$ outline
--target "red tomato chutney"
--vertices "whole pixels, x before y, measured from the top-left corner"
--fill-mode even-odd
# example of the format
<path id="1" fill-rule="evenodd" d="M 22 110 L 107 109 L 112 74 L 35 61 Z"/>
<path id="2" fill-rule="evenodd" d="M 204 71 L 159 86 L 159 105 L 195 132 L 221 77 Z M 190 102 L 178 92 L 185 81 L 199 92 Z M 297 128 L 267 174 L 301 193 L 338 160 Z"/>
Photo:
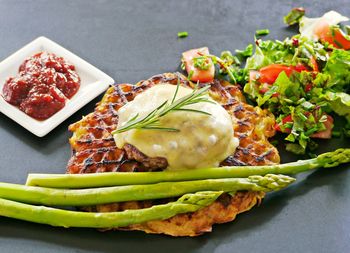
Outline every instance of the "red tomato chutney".
<path id="1" fill-rule="evenodd" d="M 40 52 L 28 58 L 20 65 L 18 75 L 7 79 L 3 87 L 3 96 L 6 102 L 19 107 L 19 109 L 35 119 L 44 120 L 50 117 L 64 107 L 67 100 L 74 96 L 80 87 L 80 78 L 75 70 L 75 66 L 66 61 L 64 58 L 56 56 L 55 54 L 44 52 Z"/>

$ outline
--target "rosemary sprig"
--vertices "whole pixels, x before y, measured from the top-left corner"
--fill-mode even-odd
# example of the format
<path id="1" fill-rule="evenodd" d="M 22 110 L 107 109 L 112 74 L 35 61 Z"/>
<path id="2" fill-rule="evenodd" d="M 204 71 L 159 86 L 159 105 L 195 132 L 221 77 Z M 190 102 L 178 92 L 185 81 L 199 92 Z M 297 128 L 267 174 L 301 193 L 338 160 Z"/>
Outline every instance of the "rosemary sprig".
<path id="1" fill-rule="evenodd" d="M 204 111 L 189 108 L 185 108 L 186 106 L 202 102 L 211 103 L 215 103 L 205 96 L 206 93 L 210 87 L 209 85 L 199 89 L 195 88 L 191 93 L 181 98 L 176 99 L 180 85 L 178 81 L 178 83 L 175 92 L 171 101 L 170 102 L 167 100 L 147 115 L 143 117 L 139 117 L 139 114 L 137 114 L 126 122 L 124 125 L 112 132 L 112 134 L 122 133 L 128 131 L 132 129 L 157 130 L 176 132 L 180 130 L 174 128 L 162 127 L 160 124 L 160 119 L 166 115 L 171 112 L 178 111 L 184 111 L 204 114 L 207 115 L 212 115 Z"/>

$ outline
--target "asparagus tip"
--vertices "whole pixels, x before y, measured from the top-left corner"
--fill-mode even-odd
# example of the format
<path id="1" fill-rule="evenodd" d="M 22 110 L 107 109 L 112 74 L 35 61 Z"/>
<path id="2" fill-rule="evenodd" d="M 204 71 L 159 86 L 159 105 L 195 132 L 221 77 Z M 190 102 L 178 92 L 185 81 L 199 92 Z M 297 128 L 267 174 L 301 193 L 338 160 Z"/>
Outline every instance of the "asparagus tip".
<path id="1" fill-rule="evenodd" d="M 278 174 L 266 174 L 265 176 L 255 175 L 247 177 L 250 181 L 262 187 L 266 188 L 267 191 L 277 191 L 288 186 L 289 184 L 293 183 L 296 179 L 292 177 L 286 175 Z"/>
<path id="2" fill-rule="evenodd" d="M 194 194 L 192 193 L 183 195 L 182 197 L 177 200 L 180 202 L 186 204 L 193 204 L 203 206 L 207 206 L 216 200 L 223 192 L 224 191 L 200 191 L 202 192 L 197 192 Z"/>
<path id="3" fill-rule="evenodd" d="M 342 148 L 334 151 L 325 153 L 318 156 L 317 159 L 320 163 L 322 163 L 325 168 L 335 167 L 341 164 L 350 162 L 350 149 L 346 149 Z"/>

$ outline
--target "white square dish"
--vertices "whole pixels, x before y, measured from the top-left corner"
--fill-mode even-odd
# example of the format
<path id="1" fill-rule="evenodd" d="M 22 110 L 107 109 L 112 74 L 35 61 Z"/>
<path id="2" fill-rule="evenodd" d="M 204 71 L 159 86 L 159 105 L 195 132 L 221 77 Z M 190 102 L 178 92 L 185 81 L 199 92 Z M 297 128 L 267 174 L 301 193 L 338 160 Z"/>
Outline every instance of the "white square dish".
<path id="1" fill-rule="evenodd" d="M 79 90 L 72 98 L 67 101 L 65 106 L 59 111 L 46 120 L 40 121 L 33 118 L 24 113 L 17 107 L 6 102 L 0 94 L 0 111 L 7 116 L 34 134 L 39 137 L 43 137 L 74 113 L 103 92 L 111 85 L 115 82 L 113 79 L 103 72 L 61 46 L 45 37 L 39 37 L 22 48 L 4 60 L 0 64 L 0 93 L 2 93 L 3 85 L 8 77 L 17 75 L 19 67 L 24 60 L 32 55 L 41 51 L 45 51 L 56 54 L 56 55 L 64 58 L 76 67 L 76 71 L 81 79 L 81 84 Z"/>

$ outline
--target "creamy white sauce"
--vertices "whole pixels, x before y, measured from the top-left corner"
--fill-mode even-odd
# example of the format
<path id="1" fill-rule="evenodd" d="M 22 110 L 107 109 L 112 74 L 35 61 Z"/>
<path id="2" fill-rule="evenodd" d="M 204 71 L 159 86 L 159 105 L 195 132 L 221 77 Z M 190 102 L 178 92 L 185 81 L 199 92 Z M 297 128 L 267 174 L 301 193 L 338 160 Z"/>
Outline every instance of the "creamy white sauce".
<path id="1" fill-rule="evenodd" d="M 122 148 L 127 143 L 133 145 L 149 157 L 163 157 L 167 159 L 169 165 L 168 169 L 175 170 L 185 169 L 204 168 L 216 166 L 228 156 L 233 153 L 238 145 L 238 139 L 234 137 L 232 118 L 225 109 L 217 103 L 208 103 L 202 102 L 185 107 L 195 109 L 210 113 L 212 115 L 205 115 L 200 113 L 179 111 L 169 113 L 160 119 L 160 123 L 162 127 L 177 128 L 180 132 L 174 132 L 155 130 L 132 130 L 114 135 L 115 141 L 118 148 Z M 176 85 L 165 84 L 161 84 L 153 87 L 140 94 L 132 101 L 123 106 L 118 112 L 119 118 L 118 127 L 122 126 L 130 119 L 138 113 L 140 118 L 145 116 L 167 100 L 171 101 L 176 89 Z M 193 92 L 190 88 L 179 87 L 176 100 Z"/>

